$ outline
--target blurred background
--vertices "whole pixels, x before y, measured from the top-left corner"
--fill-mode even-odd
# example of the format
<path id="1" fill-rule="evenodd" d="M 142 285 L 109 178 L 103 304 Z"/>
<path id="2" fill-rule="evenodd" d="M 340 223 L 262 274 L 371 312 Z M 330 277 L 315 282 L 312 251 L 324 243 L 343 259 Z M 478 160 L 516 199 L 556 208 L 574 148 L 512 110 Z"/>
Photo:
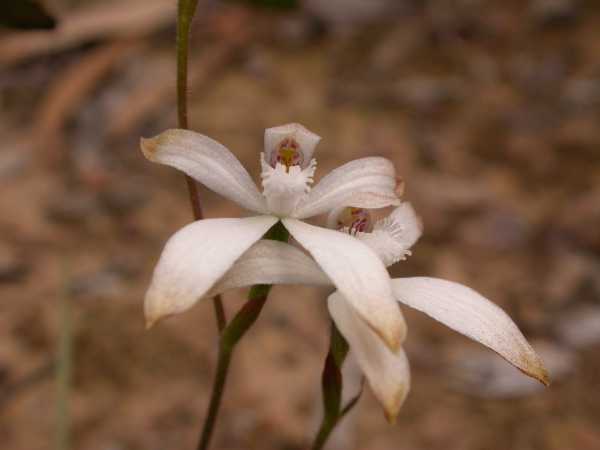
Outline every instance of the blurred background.
<path id="1" fill-rule="evenodd" d="M 600 185 L 600 4 L 594 0 L 262 0 L 235 2 L 200 0 L 190 59 L 190 127 L 226 144 L 258 180 L 263 128 L 298 121 L 320 135 L 318 178 L 340 164 L 369 154 L 392 158 L 407 187 L 405 196 L 423 217 L 425 232 L 410 258 L 392 268 L 395 276 L 430 275 L 462 282 L 482 292 L 509 312 L 546 361 L 554 384 L 543 390 L 497 356 L 414 311 L 405 311 L 410 329 L 407 347 L 413 374 L 412 391 L 395 426 L 389 426 L 369 391 L 327 448 L 340 450 L 435 449 L 590 450 L 600 448 Z M 73 353 L 70 401 L 72 448 L 86 450 L 193 449 L 206 406 L 215 365 L 216 328 L 210 301 L 147 332 L 143 328 L 142 298 L 164 240 L 191 219 L 184 178 L 173 169 L 151 165 L 139 152 L 139 138 L 176 126 L 174 41 L 175 0 L 49 0 L 34 24 L 3 17 L 0 33 L 0 438 L 2 449 L 31 450 L 60 447 L 68 424 L 60 394 L 69 381 L 54 363 L 57 354 Z M 276 287 L 261 317 L 236 353 L 214 442 L 214 449 L 304 450 L 317 425 L 320 373 L 328 342 L 327 290 Z M 206 217 L 234 217 L 245 212 L 205 189 L 202 193 Z M 224 298 L 230 316 L 242 303 L 245 292 L 232 292 Z"/>

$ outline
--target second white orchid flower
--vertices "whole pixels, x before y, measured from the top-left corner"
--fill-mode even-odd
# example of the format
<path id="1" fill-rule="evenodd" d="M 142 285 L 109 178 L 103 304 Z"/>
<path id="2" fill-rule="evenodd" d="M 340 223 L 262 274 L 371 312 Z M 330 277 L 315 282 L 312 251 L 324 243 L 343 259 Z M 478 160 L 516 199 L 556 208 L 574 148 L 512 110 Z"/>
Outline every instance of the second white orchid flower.
<path id="1" fill-rule="evenodd" d="M 145 315 L 149 325 L 166 316 L 183 312 L 195 304 L 199 299 L 209 297 L 219 291 L 215 284 L 255 282 L 244 278 L 244 271 L 232 272 L 231 268 L 243 254 L 247 260 L 239 262 L 240 267 L 248 263 L 248 258 L 260 258 L 262 249 L 248 251 L 279 219 L 288 231 L 313 257 L 317 265 L 311 268 L 300 255 L 292 254 L 291 259 L 261 260 L 260 265 L 250 268 L 251 272 L 266 267 L 277 273 L 279 266 L 301 264 L 324 284 L 333 283 L 352 306 L 354 312 L 393 350 L 398 349 L 406 334 L 406 325 L 394 298 L 389 276 L 383 263 L 366 244 L 346 234 L 305 223 L 301 220 L 328 212 L 340 204 L 363 208 L 378 208 L 400 204 L 395 192 L 396 182 L 394 166 L 387 158 L 371 157 L 352 161 L 332 171 L 311 189 L 316 163 L 312 156 L 320 137 L 298 124 L 290 124 L 265 130 L 265 148 L 261 158 L 263 193 L 259 192 L 247 171 L 227 148 L 206 136 L 187 130 L 168 130 L 151 139 L 142 139 L 141 146 L 144 154 L 149 160 L 177 168 L 214 191 L 259 215 L 254 217 L 237 219 L 210 219 L 198 221 L 184 227 L 169 239 L 157 265 L 145 299 Z M 269 243 L 260 247 L 269 251 L 282 247 Z M 265 271 L 265 279 L 273 276 Z"/>

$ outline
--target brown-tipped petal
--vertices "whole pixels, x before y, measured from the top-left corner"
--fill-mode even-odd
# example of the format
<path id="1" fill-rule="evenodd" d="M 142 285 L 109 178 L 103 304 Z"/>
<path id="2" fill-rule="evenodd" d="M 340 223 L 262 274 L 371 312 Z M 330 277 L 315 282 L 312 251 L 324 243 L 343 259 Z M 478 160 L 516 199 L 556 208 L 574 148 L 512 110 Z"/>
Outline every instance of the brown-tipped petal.
<path id="1" fill-rule="evenodd" d="M 145 328 L 146 330 L 150 330 L 160 319 L 161 318 L 155 317 L 146 317 L 145 322 Z"/>
<path id="2" fill-rule="evenodd" d="M 527 375 L 536 379 L 545 385 L 549 385 L 548 373 L 542 361 L 510 317 L 499 307 L 468 287 L 457 283 L 435 278 L 416 277 L 414 278 L 399 278 L 392 280 L 393 289 L 398 301 L 423 312 L 454 330 L 490 348 Z"/>
<path id="3" fill-rule="evenodd" d="M 150 139 L 141 138 L 141 149 L 146 158 L 151 161 L 170 166 L 180 170 L 212 190 L 237 203 L 248 210 L 263 214 L 267 214 L 266 202 L 248 173 L 233 154 L 224 146 L 208 137 L 189 130 L 177 129 L 170 129 Z"/>
<path id="4" fill-rule="evenodd" d="M 351 353 L 366 377 L 371 389 L 383 408 L 387 421 L 393 423 L 410 390 L 410 370 L 408 361 L 402 347 L 393 352 L 387 347 L 383 343 L 355 312 L 353 308 L 340 293 L 336 292 L 328 298 L 328 307 L 331 315 L 336 325 L 349 344 Z"/>

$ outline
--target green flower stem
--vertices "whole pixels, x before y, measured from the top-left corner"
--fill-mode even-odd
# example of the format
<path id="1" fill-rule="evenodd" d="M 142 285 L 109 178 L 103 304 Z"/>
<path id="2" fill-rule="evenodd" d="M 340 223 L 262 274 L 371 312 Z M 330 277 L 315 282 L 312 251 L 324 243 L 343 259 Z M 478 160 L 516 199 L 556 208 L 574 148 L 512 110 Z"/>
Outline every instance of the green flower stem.
<path id="1" fill-rule="evenodd" d="M 179 128 L 188 129 L 188 107 L 187 100 L 188 78 L 188 63 L 190 31 L 191 25 L 197 6 L 198 0 L 178 0 L 177 39 L 176 43 L 177 53 L 177 98 L 178 124 Z M 198 186 L 194 179 L 186 175 L 185 177 L 192 209 L 195 220 L 199 220 L 203 219 L 203 214 Z M 221 296 L 217 296 L 212 299 L 219 332 L 222 332 L 226 324 L 226 315 Z"/>
<path id="2" fill-rule="evenodd" d="M 179 126 L 182 128 L 188 128 L 187 105 L 188 60 L 190 31 L 191 25 L 197 6 L 198 0 L 178 0 L 177 41 L 176 40 L 177 52 L 177 91 L 178 103 L 177 101 Z"/>
<path id="3" fill-rule="evenodd" d="M 360 397 L 362 390 L 342 408 L 342 393 L 343 385 L 342 366 L 349 350 L 349 346 L 333 322 L 332 321 L 331 328 L 330 347 L 325 362 L 322 374 L 322 384 L 324 416 L 316 437 L 311 447 L 312 450 L 321 450 L 337 425 L 340 421 L 355 405 Z"/>
<path id="4" fill-rule="evenodd" d="M 217 367 L 207 414 L 197 449 L 202 450 L 208 449 L 218 414 L 232 356 L 236 345 L 255 322 L 266 303 L 268 295 L 272 287 L 271 285 L 255 285 L 250 290 L 247 302 L 228 324 L 223 331 L 220 338 Z M 281 222 L 277 222 L 265 235 L 264 238 L 284 242 L 288 242 L 289 234 Z"/>

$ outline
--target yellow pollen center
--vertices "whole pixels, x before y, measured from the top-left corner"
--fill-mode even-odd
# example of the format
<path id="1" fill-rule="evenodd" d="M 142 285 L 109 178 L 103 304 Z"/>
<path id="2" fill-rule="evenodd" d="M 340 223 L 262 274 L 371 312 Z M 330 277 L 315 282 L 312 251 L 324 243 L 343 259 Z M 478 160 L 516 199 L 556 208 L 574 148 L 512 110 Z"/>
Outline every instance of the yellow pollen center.
<path id="1" fill-rule="evenodd" d="M 283 147 L 278 150 L 278 162 L 282 163 L 288 168 L 295 164 L 294 161 L 298 159 L 298 152 L 296 149 L 289 147 Z"/>
<path id="2" fill-rule="evenodd" d="M 272 167 L 275 167 L 278 163 L 284 165 L 288 172 L 290 167 L 303 165 L 303 154 L 300 150 L 300 147 L 297 141 L 290 137 L 289 137 L 282 140 L 272 154 L 271 160 L 270 162 Z"/>

